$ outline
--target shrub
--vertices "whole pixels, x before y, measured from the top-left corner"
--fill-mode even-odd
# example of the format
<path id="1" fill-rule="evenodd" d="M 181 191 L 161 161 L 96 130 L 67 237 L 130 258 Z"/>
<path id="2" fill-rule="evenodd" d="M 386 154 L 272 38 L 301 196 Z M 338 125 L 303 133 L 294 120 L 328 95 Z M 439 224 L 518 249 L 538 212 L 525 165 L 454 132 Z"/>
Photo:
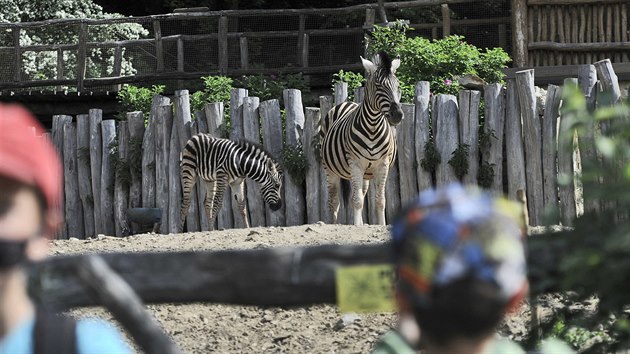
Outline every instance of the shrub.
<path id="1" fill-rule="evenodd" d="M 196 111 L 203 110 L 205 105 L 208 103 L 219 102 L 223 102 L 226 107 L 226 111 L 229 111 L 229 104 L 231 92 L 233 88 L 233 81 L 231 78 L 223 76 L 209 76 L 201 78 L 204 85 L 204 90 L 194 92 L 191 96 L 191 110 Z"/>
<path id="2" fill-rule="evenodd" d="M 127 118 L 123 115 L 127 112 L 138 111 L 142 111 L 146 118 L 150 112 L 152 101 L 154 95 L 164 93 L 165 85 L 153 85 L 151 88 L 141 87 L 125 84 L 117 94 L 117 98 L 121 106 L 121 112 L 117 118 L 123 120 Z"/>
<path id="3" fill-rule="evenodd" d="M 362 74 L 349 71 L 340 70 L 338 73 L 333 74 L 333 84 L 332 88 L 334 89 L 335 84 L 340 82 L 344 82 L 348 84 L 348 101 L 354 100 L 354 90 L 362 86 L 365 80 Z"/>
<path id="4" fill-rule="evenodd" d="M 368 51 L 371 56 L 380 51 L 386 51 L 390 56 L 401 57 L 401 65 L 397 72 L 402 92 L 402 101 L 412 103 L 415 83 L 422 80 L 430 82 L 432 92 L 436 94 L 443 93 L 456 94 L 460 88 L 457 80 L 459 76 L 467 74 L 475 74 L 489 83 L 501 82 L 504 76 L 501 69 L 505 68 L 510 59 L 503 49 L 499 48 L 482 50 L 465 42 L 462 36 L 454 35 L 441 39 L 432 41 L 421 37 L 408 37 L 407 32 L 412 29 L 401 20 L 389 26 L 376 26 L 368 39 Z"/>
<path id="5" fill-rule="evenodd" d="M 295 74 L 265 75 L 261 74 L 241 77 L 238 81 L 238 86 L 248 89 L 250 95 L 248 96 L 259 97 L 261 101 L 272 99 L 277 99 L 282 101 L 283 91 L 285 89 L 298 89 L 304 92 L 308 92 L 310 89 L 306 83 L 301 73 Z"/>

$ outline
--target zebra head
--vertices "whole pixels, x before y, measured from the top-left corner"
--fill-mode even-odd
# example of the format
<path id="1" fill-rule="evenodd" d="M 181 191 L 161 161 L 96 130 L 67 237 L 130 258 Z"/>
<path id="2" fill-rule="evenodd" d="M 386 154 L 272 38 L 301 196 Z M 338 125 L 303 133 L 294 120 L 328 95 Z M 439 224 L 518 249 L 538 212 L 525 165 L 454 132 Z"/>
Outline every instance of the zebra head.
<path id="1" fill-rule="evenodd" d="M 372 106 L 372 109 L 378 111 L 386 117 L 390 125 L 397 125 L 403 120 L 403 113 L 400 102 L 401 94 L 399 86 L 399 82 L 395 75 L 396 71 L 400 65 L 400 59 L 390 59 L 388 55 L 384 52 L 379 52 L 371 61 L 361 57 L 364 69 L 366 70 L 366 102 Z"/>
<path id="2" fill-rule="evenodd" d="M 270 206 L 271 210 L 275 211 L 281 208 L 282 204 L 281 191 L 283 177 L 282 170 L 278 164 L 271 159 L 267 159 L 265 166 L 265 174 L 264 179 L 261 183 L 261 190 L 264 201 Z"/>

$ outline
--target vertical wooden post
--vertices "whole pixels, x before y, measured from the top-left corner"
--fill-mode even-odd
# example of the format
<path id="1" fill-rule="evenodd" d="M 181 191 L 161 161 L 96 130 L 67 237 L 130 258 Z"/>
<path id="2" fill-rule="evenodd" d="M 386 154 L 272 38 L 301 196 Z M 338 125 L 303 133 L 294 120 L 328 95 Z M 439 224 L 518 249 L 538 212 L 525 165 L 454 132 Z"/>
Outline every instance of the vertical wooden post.
<path id="1" fill-rule="evenodd" d="M 386 24 L 388 22 L 384 6 L 384 0 L 378 0 L 378 8 L 379 16 L 381 19 L 382 23 Z"/>
<path id="2" fill-rule="evenodd" d="M 155 129 L 155 119 L 149 113 L 148 122 L 145 129 L 142 144 L 142 206 L 146 208 L 151 208 L 155 207 Z"/>
<path id="3" fill-rule="evenodd" d="M 305 117 L 302 102 L 301 91 L 294 89 L 285 89 L 283 94 L 286 116 L 286 148 L 295 149 L 303 149 L 302 143 L 302 139 Z M 290 206 L 286 210 L 286 226 L 292 226 L 304 224 L 306 212 L 305 207 L 303 181 L 297 181 L 285 170 L 284 178 L 285 198 L 286 204 Z"/>
<path id="4" fill-rule="evenodd" d="M 164 55 L 162 35 L 161 29 L 161 25 L 159 20 L 154 20 L 153 25 L 155 41 L 156 59 L 157 63 L 156 64 L 156 72 L 164 72 Z"/>
<path id="5" fill-rule="evenodd" d="M 375 22 L 375 10 L 371 8 L 367 8 L 365 14 L 365 21 L 363 26 L 364 36 L 364 37 L 373 30 Z M 364 57 L 368 57 L 368 50 L 367 41 L 365 41 L 363 52 Z M 322 117 L 326 114 L 322 111 L 319 112 Z"/>
<path id="6" fill-rule="evenodd" d="M 113 197 L 114 195 L 114 172 L 112 168 L 112 145 L 116 139 L 116 133 L 115 120 L 103 120 L 101 124 L 102 138 L 102 157 L 100 193 L 101 193 L 101 216 L 103 228 L 102 232 L 106 235 L 115 236 L 114 213 Z"/>
<path id="7" fill-rule="evenodd" d="M 180 74 L 181 73 L 185 72 L 185 64 L 184 59 L 185 61 L 184 45 L 183 38 L 182 40 L 181 36 L 177 38 L 177 70 Z M 182 89 L 183 85 L 183 81 L 178 79 L 177 83 L 177 87 L 178 89 Z"/>
<path id="8" fill-rule="evenodd" d="M 116 77 L 121 75 L 122 65 L 122 46 L 118 45 L 115 47 L 114 60 L 113 71 L 112 76 Z M 113 86 L 115 91 L 119 91 L 122 85 L 118 84 Z"/>
<path id="9" fill-rule="evenodd" d="M 449 36 L 451 31 L 451 25 L 450 10 L 448 6 L 448 4 L 441 4 L 442 22 L 442 36 L 443 38 Z"/>
<path id="10" fill-rule="evenodd" d="M 557 132 L 556 128 L 559 116 L 559 109 L 561 97 L 559 86 L 549 85 L 547 89 L 547 95 L 545 105 L 545 109 L 542 124 L 542 160 L 543 182 L 543 192 L 544 204 L 546 208 L 557 209 L 558 205 L 557 166 L 556 160 L 559 164 L 561 162 L 555 158 L 560 155 L 557 148 L 557 139 L 556 141 Z M 558 220 L 549 220 L 555 224 Z M 576 201 L 573 201 L 574 206 Z"/>
<path id="11" fill-rule="evenodd" d="M 422 160 L 425 158 L 425 145 L 429 142 L 430 132 L 430 117 L 429 113 L 430 91 L 430 84 L 426 81 L 421 81 L 416 83 L 415 88 L 415 129 L 414 127 L 415 136 L 416 162 L 415 162 L 418 186 L 418 190 L 421 191 L 432 187 L 433 183 L 431 173 L 426 171 L 421 165 Z"/>
<path id="12" fill-rule="evenodd" d="M 157 108 L 156 115 L 156 207 L 162 208 L 162 215 L 160 228 L 160 232 L 164 234 L 168 233 L 170 224 L 169 219 L 169 192 L 170 188 L 169 181 L 169 164 L 178 164 L 178 161 L 169 161 L 170 145 L 170 139 L 172 134 L 173 116 L 173 111 L 171 105 L 161 105 Z"/>
<path id="13" fill-rule="evenodd" d="M 62 115 L 53 115 L 52 130 L 52 140 L 58 154 L 61 160 L 63 161 L 64 155 L 64 126 L 66 122 L 72 122 L 72 116 Z M 64 223 L 62 227 L 58 232 L 56 236 L 57 239 L 67 239 L 68 237 L 67 233 L 68 229 L 67 223 Z M 65 197 L 62 196 L 61 205 L 65 205 Z M 66 219 L 70 216 L 69 215 L 65 215 Z"/>
<path id="14" fill-rule="evenodd" d="M 328 185 L 325 172 L 323 166 L 320 170 L 320 216 L 323 221 L 328 222 L 331 220 L 331 216 L 329 212 L 328 203 Z M 333 96 L 319 96 L 320 115 L 320 119 L 318 127 L 318 130 L 322 130 L 321 129 L 322 124 L 327 117 L 328 113 L 333 106 Z M 320 131 L 319 137 L 320 146 L 320 150 L 323 138 Z M 320 152 L 320 158 L 321 156 L 321 150 Z"/>
<path id="15" fill-rule="evenodd" d="M 416 151 L 414 137 L 415 139 L 415 114 L 414 110 L 415 106 L 412 104 L 402 104 L 402 109 L 405 117 L 397 127 L 397 143 L 398 150 L 397 155 L 398 165 L 401 172 L 399 178 L 400 195 L 401 205 L 404 206 L 410 201 L 418 195 L 418 187 L 417 176 L 413 172 L 415 168 L 415 153 Z"/>
<path id="16" fill-rule="evenodd" d="M 536 112 L 536 100 L 534 88 L 534 69 L 520 71 L 516 73 L 516 79 L 523 125 L 523 133 L 525 152 L 526 181 L 527 185 L 526 194 L 528 203 L 529 219 L 532 226 L 541 225 L 544 206 L 542 175 L 541 131 L 541 127 L 539 118 Z"/>
<path id="17" fill-rule="evenodd" d="M 180 162 L 179 157 L 186 144 L 192 135 L 191 130 L 192 118 L 190 109 L 189 92 L 188 90 L 177 90 L 174 94 L 173 104 L 174 110 L 174 114 L 173 129 L 177 129 L 178 143 L 176 146 L 178 158 L 177 161 Z M 187 212 L 186 229 L 189 232 L 199 231 L 198 205 L 196 185 L 191 192 L 189 208 Z M 183 188 L 181 181 L 175 185 L 171 184 L 170 188 Z M 181 208 L 181 201 L 177 206 Z M 173 145 L 169 148 L 173 149 Z"/>
<path id="18" fill-rule="evenodd" d="M 508 79 L 506 84 L 507 88 L 506 99 L 506 137 L 506 150 L 508 193 L 508 197 L 513 200 L 517 200 L 519 190 L 526 191 L 525 168 L 525 159 L 524 155 L 520 105 L 515 79 Z"/>
<path id="19" fill-rule="evenodd" d="M 213 136 L 220 138 L 223 131 L 225 131 L 224 112 L 224 107 L 222 102 L 217 102 L 215 103 L 210 103 L 205 106 L 205 112 L 208 125 L 208 133 Z M 233 215 L 231 207 L 231 198 L 224 198 L 223 203 L 218 212 L 216 219 L 218 229 L 225 229 L 234 227 Z"/>
<path id="20" fill-rule="evenodd" d="M 102 133 L 101 129 L 102 117 L 102 111 L 99 109 L 90 109 L 88 116 L 89 120 L 90 148 L 90 163 L 92 183 L 92 198 L 94 207 L 95 235 L 103 232 L 101 204 L 101 184 L 102 148 Z"/>
<path id="21" fill-rule="evenodd" d="M 86 68 L 86 55 L 87 50 L 86 46 L 87 38 L 87 23 L 81 23 L 80 28 L 78 42 L 77 67 L 77 91 L 82 92 L 84 88 L 83 86 L 83 82 L 85 78 Z"/>
<path id="22" fill-rule="evenodd" d="M 596 109 L 597 89 L 597 74 L 595 66 L 589 64 L 579 66 L 578 71 L 578 83 L 581 90 L 585 97 L 588 111 L 592 113 Z M 581 156 L 581 161 L 587 160 L 592 162 L 596 161 L 595 136 L 595 124 L 593 121 L 589 121 L 589 125 L 585 130 L 584 134 L 580 135 L 579 140 L 579 148 Z M 598 201 L 591 198 L 585 199 L 584 211 L 595 211 L 599 210 L 599 205 Z M 584 194 L 588 194 L 591 191 L 584 191 Z"/>
<path id="23" fill-rule="evenodd" d="M 567 117 L 560 116 L 560 120 L 557 144 L 558 178 L 558 180 L 565 183 L 560 183 L 559 188 L 559 192 L 562 224 L 570 226 L 577 215 L 577 211 L 575 189 L 574 158 L 574 146 L 575 132 L 567 118 Z M 557 97 L 553 107 L 553 113 L 557 118 L 560 114 L 558 112 L 561 96 L 560 89 L 556 87 L 555 89 Z M 573 85 L 577 86 L 578 82 L 577 78 L 568 78 L 564 80 L 564 86 Z"/>
<path id="24" fill-rule="evenodd" d="M 309 35 L 304 33 L 303 38 L 303 46 L 301 51 L 299 52 L 301 57 L 301 66 L 307 68 L 309 65 Z"/>
<path id="25" fill-rule="evenodd" d="M 13 80 L 16 82 L 22 81 L 21 80 L 22 59 L 21 58 L 22 52 L 20 44 L 20 37 L 21 27 L 13 27 L 12 31 L 14 44 L 14 75 Z"/>
<path id="26" fill-rule="evenodd" d="M 305 155 L 308 161 L 308 170 L 306 176 L 305 186 L 306 190 L 306 201 L 307 223 L 314 223 L 323 219 L 321 213 L 320 203 L 325 203 L 326 201 L 320 199 L 320 187 L 321 189 L 320 173 L 321 167 L 315 154 L 312 143 L 317 134 L 320 118 L 320 109 L 313 107 L 306 107 L 305 111 L 304 142 L 303 146 Z"/>
<path id="27" fill-rule="evenodd" d="M 237 141 L 244 138 L 243 117 L 243 101 L 248 94 L 248 90 L 241 88 L 236 88 L 231 91 L 230 100 L 230 139 L 233 141 Z M 232 200 L 231 196 L 225 200 L 231 208 L 233 213 L 234 227 L 237 228 L 245 228 L 245 220 L 242 220 L 241 214 L 236 203 Z M 231 189 L 229 186 L 227 193 L 231 193 Z M 247 205 L 247 200 L 245 200 L 246 209 L 249 209 Z"/>
<path id="28" fill-rule="evenodd" d="M 169 162 L 168 169 L 168 182 L 169 186 L 168 205 L 168 229 L 169 233 L 175 233 L 182 232 L 185 230 L 179 230 L 180 222 L 180 211 L 182 200 L 182 195 L 180 175 L 179 157 L 179 141 L 178 130 L 174 125 L 171 130 L 171 133 L 169 141 L 169 153 L 168 158 Z"/>
<path id="29" fill-rule="evenodd" d="M 385 189 L 386 202 L 385 204 L 386 224 L 391 224 L 399 213 L 402 207 L 400 197 L 400 186 L 399 182 L 400 178 L 399 168 L 397 159 L 394 159 L 390 168 L 387 179 Z M 400 132 L 395 128 L 396 130 L 396 138 Z M 376 218 L 372 219 L 376 221 Z"/>
<path id="30" fill-rule="evenodd" d="M 207 189 L 206 182 L 197 174 L 196 181 L 197 179 L 196 185 L 199 216 L 200 230 L 205 231 L 212 230 L 205 208 L 205 201 L 207 193 Z M 208 134 L 208 129 L 206 116 L 204 111 L 195 111 L 194 113 L 195 119 L 192 123 L 192 132 L 193 136 L 199 134 Z"/>
<path id="31" fill-rule="evenodd" d="M 83 214 L 80 196 L 79 195 L 79 186 L 77 166 L 77 152 L 76 148 L 77 140 L 76 130 L 74 125 L 71 120 L 66 120 L 63 124 L 63 141 L 64 184 L 65 196 L 65 209 L 67 229 L 67 238 L 74 237 L 81 239 L 85 238 Z"/>
<path id="32" fill-rule="evenodd" d="M 512 30 L 513 36 L 512 40 L 513 46 L 513 55 L 515 67 L 520 68 L 526 66 L 528 62 L 528 55 L 527 48 L 529 37 L 528 39 L 527 25 L 528 21 L 527 14 L 527 0 L 512 0 Z"/>
<path id="33" fill-rule="evenodd" d="M 64 69 L 63 50 L 61 49 L 57 49 L 57 57 L 56 74 L 56 78 L 59 80 L 63 79 L 64 75 Z M 57 85 L 57 90 L 61 91 L 62 90 L 62 86 L 60 84 L 58 87 Z"/>
<path id="34" fill-rule="evenodd" d="M 503 91 L 503 87 L 499 83 L 484 86 L 485 113 L 485 128 L 487 133 L 493 133 L 491 140 L 492 141 L 488 155 L 488 163 L 492 165 L 494 172 L 494 178 L 492 188 L 499 193 L 503 194 L 503 145 L 505 117 L 505 103 Z"/>
<path id="35" fill-rule="evenodd" d="M 460 143 L 468 145 L 468 172 L 463 178 L 463 183 L 467 184 L 476 185 L 479 168 L 479 146 L 478 142 L 479 124 L 479 109 L 481 94 L 479 91 L 469 90 L 463 90 L 459 92 L 459 125 Z"/>
<path id="36" fill-rule="evenodd" d="M 607 92 L 611 95 L 610 102 L 597 102 L 605 105 L 611 105 L 619 103 L 621 99 L 621 91 L 619 85 L 618 78 L 612 66 L 610 59 L 606 59 L 597 62 L 594 64 L 597 70 L 597 74 L 602 86 L 603 91 Z"/>
<path id="37" fill-rule="evenodd" d="M 298 31 L 297 55 L 298 56 L 297 60 L 299 66 L 304 67 L 303 56 L 304 47 L 305 29 L 305 16 L 304 14 L 300 14 L 298 20 L 299 20 Z"/>
<path id="38" fill-rule="evenodd" d="M 246 70 L 250 69 L 249 68 L 248 49 L 248 38 L 244 36 L 243 36 L 239 38 L 240 50 L 240 55 L 241 69 Z"/>
<path id="39" fill-rule="evenodd" d="M 279 161 L 282 153 L 283 146 L 282 139 L 277 138 L 282 136 L 282 124 L 279 101 L 275 99 L 260 102 L 259 110 L 262 128 L 264 148 L 271 153 L 274 159 Z M 283 199 L 282 207 L 276 211 L 271 211 L 268 205 L 265 206 L 268 226 L 282 226 L 286 225 L 285 217 L 286 201 L 284 194 L 287 188 L 283 187 L 282 191 Z M 285 175 L 288 172 L 284 171 Z"/>
<path id="40" fill-rule="evenodd" d="M 143 192 L 142 187 L 142 149 L 145 130 L 143 112 L 137 111 L 133 112 L 128 112 L 127 117 L 130 139 L 130 155 L 135 157 L 130 160 L 131 166 L 131 181 L 129 197 L 129 208 L 142 207 L 142 196 Z M 132 223 L 131 227 L 132 231 L 132 234 L 138 233 L 140 229 L 139 225 Z"/>
<path id="41" fill-rule="evenodd" d="M 115 172 L 114 199 L 114 210 L 115 232 L 118 237 L 129 235 L 130 231 L 127 220 L 128 198 L 129 194 L 128 181 L 123 181 L 122 178 L 120 169 L 118 167 Z M 129 140 L 128 121 L 121 121 L 118 125 L 118 156 L 120 162 L 125 163 L 128 161 L 128 144 Z"/>
<path id="42" fill-rule="evenodd" d="M 337 222 L 340 224 L 351 224 L 353 221 L 353 208 L 349 205 L 350 200 L 345 200 L 343 197 L 343 193 L 340 192 L 338 193 L 340 201 L 339 205 Z M 337 82 L 334 86 L 334 106 L 338 105 L 346 101 L 348 97 L 348 84 L 345 82 Z"/>
<path id="43" fill-rule="evenodd" d="M 259 97 L 244 97 L 242 108 L 243 124 L 243 134 L 245 139 L 260 145 L 260 130 L 259 107 Z M 265 204 L 263 200 L 260 185 L 256 182 L 248 178 L 245 182 L 246 184 L 247 202 L 250 219 L 250 225 L 253 227 L 262 226 L 266 226 L 265 209 Z"/>
<path id="44" fill-rule="evenodd" d="M 228 67 L 228 17 L 224 16 L 219 17 L 218 32 L 218 55 L 219 71 L 222 75 L 227 73 Z"/>
<path id="45" fill-rule="evenodd" d="M 88 114 L 82 114 L 76 116 L 77 126 L 77 156 L 78 188 L 80 198 L 81 198 L 83 214 L 85 238 L 96 236 L 95 229 L 94 200 L 92 188 L 92 183 L 90 167 L 90 141 L 89 118 Z"/>
<path id="46" fill-rule="evenodd" d="M 435 132 L 435 144 L 441 158 L 441 162 L 438 166 L 436 172 L 436 182 L 439 187 L 458 180 L 452 168 L 448 163 L 452 156 L 452 154 L 457 148 L 459 143 L 458 130 L 458 105 L 456 97 L 452 95 L 439 94 L 436 99 L 436 105 L 434 108 L 437 112 L 437 128 Z"/>

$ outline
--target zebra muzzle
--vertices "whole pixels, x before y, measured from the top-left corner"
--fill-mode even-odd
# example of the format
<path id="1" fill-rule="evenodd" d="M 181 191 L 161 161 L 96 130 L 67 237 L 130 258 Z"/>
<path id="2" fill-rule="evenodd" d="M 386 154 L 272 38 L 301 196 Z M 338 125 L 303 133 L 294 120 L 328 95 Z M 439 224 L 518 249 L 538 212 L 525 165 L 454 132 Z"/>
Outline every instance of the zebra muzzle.
<path id="1" fill-rule="evenodd" d="M 282 202 L 275 202 L 277 203 L 273 203 L 269 204 L 272 211 L 276 211 L 280 209 L 282 205 Z"/>
<path id="2" fill-rule="evenodd" d="M 390 107 L 389 111 L 387 114 L 387 119 L 389 124 L 393 126 L 398 125 L 403 120 L 404 116 L 401 105 L 399 104 L 392 104 Z"/>

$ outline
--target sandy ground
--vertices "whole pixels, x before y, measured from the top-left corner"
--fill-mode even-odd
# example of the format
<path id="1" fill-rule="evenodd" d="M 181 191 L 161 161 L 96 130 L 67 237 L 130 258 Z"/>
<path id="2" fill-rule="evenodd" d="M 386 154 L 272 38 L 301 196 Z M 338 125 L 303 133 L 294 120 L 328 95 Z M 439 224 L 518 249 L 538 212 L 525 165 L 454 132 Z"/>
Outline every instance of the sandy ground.
<path id="1" fill-rule="evenodd" d="M 168 304 L 147 306 L 150 312 L 185 353 L 210 353 L 259 352 L 282 353 L 364 353 L 369 352 L 377 338 L 396 324 L 396 315 L 392 313 L 368 314 L 359 314 L 358 319 L 345 326 L 338 325 L 344 316 L 335 306 L 321 305 L 299 308 L 263 308 L 195 303 L 183 305 Z M 103 236 L 88 240 L 58 240 L 52 242 L 51 255 L 97 252 L 123 252 L 246 249 L 285 246 L 306 246 L 326 244 L 360 244 L 384 242 L 388 237 L 388 229 L 384 226 L 355 226 L 314 224 L 291 227 L 241 229 L 207 232 L 163 235 L 145 234 L 121 238 Z M 517 339 L 526 333 L 529 310 L 524 306 L 520 311 L 506 320 L 499 330 L 501 334 Z M 78 317 L 97 316 L 109 319 L 111 315 L 99 308 L 87 308 L 73 311 Z"/>

